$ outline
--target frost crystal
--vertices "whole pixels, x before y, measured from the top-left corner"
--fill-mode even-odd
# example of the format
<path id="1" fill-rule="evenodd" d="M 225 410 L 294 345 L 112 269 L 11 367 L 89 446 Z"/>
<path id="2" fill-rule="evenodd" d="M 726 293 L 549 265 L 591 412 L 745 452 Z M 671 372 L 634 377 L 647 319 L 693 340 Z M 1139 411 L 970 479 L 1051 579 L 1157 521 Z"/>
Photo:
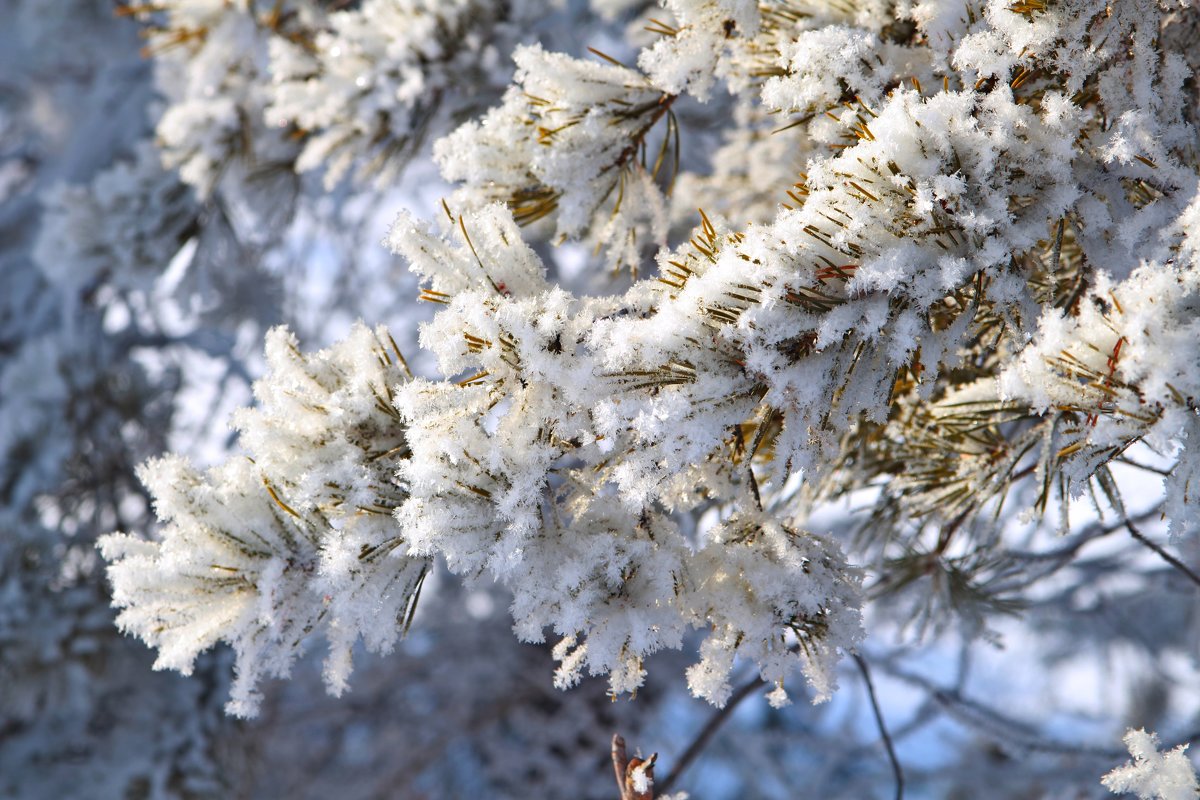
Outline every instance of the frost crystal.
<path id="1" fill-rule="evenodd" d="M 1193 800 L 1200 792 L 1200 783 L 1192 766 L 1186 755 L 1187 745 L 1181 745 L 1166 753 L 1158 752 L 1159 742 L 1157 735 L 1139 729 L 1128 731 L 1123 739 L 1133 757 L 1133 762 L 1115 769 L 1103 778 L 1102 784 L 1115 794 L 1134 793 L 1142 800 Z"/>

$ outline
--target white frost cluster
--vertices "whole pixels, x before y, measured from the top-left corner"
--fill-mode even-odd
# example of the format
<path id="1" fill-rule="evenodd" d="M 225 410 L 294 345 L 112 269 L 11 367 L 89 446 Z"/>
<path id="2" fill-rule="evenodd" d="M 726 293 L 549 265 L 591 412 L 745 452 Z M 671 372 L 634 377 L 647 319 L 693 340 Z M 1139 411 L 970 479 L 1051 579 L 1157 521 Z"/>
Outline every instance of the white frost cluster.
<path id="1" fill-rule="evenodd" d="M 509 73 L 508 54 L 551 11 L 560 10 L 557 0 L 518 0 L 502 3 L 473 0 L 371 0 L 352 4 L 315 0 L 286 0 L 269 4 L 222 0 L 169 0 L 160 4 L 132 5 L 125 11 L 147 22 L 147 54 L 155 57 L 155 78 L 165 103 L 156 129 L 163 160 L 206 200 L 223 181 L 250 182 L 282 174 L 324 170 L 325 187 L 331 189 L 352 171 L 355 182 L 380 188 L 395 181 L 407 161 L 422 148 L 430 134 L 461 118 L 500 92 Z"/>
<path id="2" fill-rule="evenodd" d="M 119 162 L 96 176 L 89 186 L 59 184 L 45 196 L 43 216 L 33 256 L 52 283 L 68 289 L 93 289 L 100 280 L 125 290 L 148 287 L 164 270 L 192 232 L 198 210 L 191 189 L 160 164 L 158 150 L 147 140 L 138 146 L 132 159 Z"/>
<path id="3" fill-rule="evenodd" d="M 148 52 L 157 53 L 155 79 L 167 103 L 156 130 L 164 164 L 173 169 L 204 198 L 211 194 L 222 175 L 232 167 L 238 173 L 252 173 L 289 163 L 295 157 L 295 147 L 283 129 L 268 127 L 264 111 L 269 99 L 267 48 L 270 38 L 290 25 L 299 30 L 313 14 L 316 6 L 304 0 L 276 4 L 276 10 L 257 15 L 254 3 L 231 3 L 218 0 L 171 0 L 163 5 L 164 22 L 149 39 Z"/>
<path id="4" fill-rule="evenodd" d="M 730 427 L 754 411 L 729 370 L 697 371 L 681 360 L 661 367 L 611 361 L 622 315 L 611 300 L 580 301 L 542 280 L 542 266 L 502 207 L 492 206 L 453 221 L 446 236 L 460 239 L 455 245 L 404 219 L 394 228 L 389 241 L 430 281 L 428 292 L 447 306 L 422 332 L 422 344 L 433 351 L 450 382 L 411 381 L 398 395 L 396 403 L 407 423 L 414 456 L 400 468 L 411 495 L 396 515 L 416 555 L 442 554 L 451 570 L 469 575 L 489 571 L 511 588 L 517 635 L 540 642 L 548 625 L 561 637 L 559 682 L 573 685 L 581 671 L 609 675 L 614 692 L 631 691 L 641 685 L 644 657 L 664 647 L 679 647 L 688 626 L 712 629 L 689 681 L 692 691 L 721 704 L 728 695 L 727 679 L 737 653 L 753 659 L 768 679 L 779 684 L 796 665 L 802 666 L 821 697 L 828 695 L 837 652 L 852 647 L 858 636 L 856 578 L 846 567 L 836 546 L 757 512 L 730 519 L 700 542 L 690 542 L 665 510 L 686 511 L 705 501 L 706 491 L 745 492 L 744 479 L 718 462 Z"/>
<path id="5" fill-rule="evenodd" d="M 548 52 L 536 45 L 518 48 L 513 57 L 518 71 L 502 105 L 489 111 L 481 120 L 468 122 L 435 145 L 435 156 L 446 179 L 466 184 L 455 196 L 455 204 L 475 207 L 496 199 L 508 202 L 520 222 L 532 222 L 553 214 L 557 222 L 557 236 L 567 239 L 585 236 L 607 249 L 609 266 L 635 266 L 640 257 L 639 242 L 664 243 L 666 235 L 665 200 L 655 178 L 669 157 L 672 95 L 664 93 L 639 72 L 625 67 Z M 651 132 L 663 128 L 656 152 L 649 152 Z"/>
<path id="6" fill-rule="evenodd" d="M 1133 758 L 1133 762 L 1113 770 L 1103 777 L 1103 785 L 1115 794 L 1134 793 L 1141 800 L 1194 800 L 1200 793 L 1200 780 L 1186 755 L 1187 745 L 1181 745 L 1166 753 L 1159 753 L 1158 735 L 1139 729 L 1128 731 L 1123 739 Z"/>
<path id="7" fill-rule="evenodd" d="M 420 144 L 421 134 L 443 104 L 460 105 L 464 98 L 456 96 L 456 87 L 486 85 L 492 75 L 505 70 L 496 41 L 511 38 L 547 4 L 535 2 L 497 3 L 474 0 L 366 0 L 360 8 L 329 13 L 328 29 L 318 32 L 313 43 L 276 37 L 270 41 L 271 103 L 266 109 L 267 119 L 279 126 L 294 125 L 308 135 L 295 166 L 299 172 L 326 166 L 326 186 L 332 186 L 353 166 L 358 165 L 358 180 L 372 179 L 381 187 L 394 179 L 404 158 Z"/>
<path id="8" fill-rule="evenodd" d="M 810 532 L 790 484 L 828 479 L 864 429 L 863 448 L 883 442 L 914 401 L 933 409 L 893 438 L 914 455 L 913 470 L 883 489 L 885 496 L 916 484 L 923 463 L 943 457 L 1003 483 L 1005 445 L 977 436 L 961 450 L 918 445 L 968 403 L 1017 415 L 1044 454 L 1037 468 L 1083 484 L 1133 441 L 1144 439 L 1182 453 L 1169 511 L 1182 522 L 1195 516 L 1197 360 L 1197 174 L 1183 60 L 1152 46 L 1164 13 L 1157 0 L 1072 0 L 1026 7 L 993 0 L 964 15 L 959 0 L 892 5 L 670 0 L 671 16 L 634 68 L 522 46 L 504 102 L 434 146 L 445 177 L 462 182 L 438 228 L 401 216 L 387 242 L 424 279 L 422 298 L 439 306 L 419 337 L 441 371 L 439 380 L 401 376 L 380 339 L 360 329 L 331 351 L 306 359 L 277 333 L 267 343 L 272 372 L 256 389 L 263 410 L 238 417 L 254 466 L 239 462 L 198 478 L 167 462 L 152 476 L 168 526 L 161 544 L 108 540 L 124 625 L 163 648 L 165 664 L 182 665 L 216 637 L 235 642 L 245 675 L 285 671 L 298 634 L 323 623 L 335 640 L 389 645 L 395 627 L 369 628 L 378 603 L 405 604 L 432 557 L 463 577 L 491 576 L 511 591 L 516 634 L 529 642 L 557 636 L 558 684 L 571 686 L 583 673 L 608 674 L 613 693 L 638 689 L 651 653 L 681 646 L 690 628 L 707 630 L 688 686 L 718 705 L 726 700 L 735 657 L 750 659 L 785 703 L 784 681 L 799 667 L 819 699 L 833 691 L 835 660 L 861 641 L 859 576 L 834 540 Z M 554 238 L 583 238 L 608 249 L 609 265 L 637 264 L 643 242 L 665 243 L 671 153 L 681 129 L 673 107 L 682 92 L 705 100 L 721 80 L 738 94 L 717 154 L 739 185 L 678 247 L 659 247 L 656 275 L 619 294 L 580 297 L 555 283 L 517 225 L 554 218 Z M 401 135 L 346 109 L 405 109 L 430 77 L 422 71 L 376 74 L 351 60 L 384 46 L 363 26 L 384 4 L 367 2 L 341 55 L 310 57 L 278 44 L 292 117 L 347 125 L 346 136 Z M 194 609 L 177 597 L 217 580 L 227 616 L 192 637 Z M 327 110 L 302 94 L 317 73 L 343 88 Z M 442 38 L 398 39 L 405 53 L 436 62 Z M 239 509 L 241 524 L 207 499 L 215 494 Z M 791 153 L 805 161 L 771 168 L 762 161 Z M 260 531 L 263 543 L 239 550 L 248 531 Z M 875 486 L 882 472 L 850 477 Z"/>
<path id="9" fill-rule="evenodd" d="M 166 524 L 161 541 L 149 542 L 120 533 L 103 538 L 100 545 L 110 567 L 119 625 L 160 649 L 156 667 L 189 672 L 197 654 L 220 640 L 231 643 L 237 655 L 237 677 L 228 709 L 241 716 L 255 714 L 259 697 L 256 686 L 261 677 L 286 675 L 309 634 L 321 629 L 331 644 L 325 677 L 332 692 L 341 693 L 350 671 L 350 650 L 359 636 L 374 651 L 388 651 L 407 622 L 426 571 L 426 561 L 406 557 L 402 541 L 386 520 L 405 494 L 391 476 L 408 452 L 403 430 L 390 403 L 392 388 L 407 377 L 386 332 L 358 328 L 338 346 L 309 356 L 301 356 L 291 335 L 279 328 L 269 335 L 267 353 L 270 374 L 255 385 L 260 407 L 237 418 L 250 457 L 239 457 L 202 474 L 176 456 L 148 463 L 141 475 L 156 497 L 157 516 Z"/>
<path id="10" fill-rule="evenodd" d="M 760 13 L 758 4 L 752 0 L 666 0 L 662 3 L 674 21 L 674 35 L 666 36 L 641 52 L 638 63 L 653 83 L 664 92 L 677 95 L 687 91 L 703 102 L 709 98 L 725 53 L 727 41 L 736 36 L 744 38 L 752 37 L 760 31 Z"/>
<path id="11" fill-rule="evenodd" d="M 1194 438 L 1187 435 L 1196 425 L 1196 398 L 1200 396 L 1200 358 L 1184 356 L 1200 338 L 1200 263 L 1181 265 L 1150 263 L 1136 270 L 1129 278 L 1115 285 L 1102 274 L 1095 289 L 1085 297 L 1076 316 L 1067 318 L 1057 311 L 1048 312 L 1040 322 L 1036 339 L 1015 357 L 999 378 L 1000 396 L 1025 403 L 1040 412 L 1078 410 L 1089 418 L 1062 446 L 1091 458 L 1080 457 L 1068 476 L 1085 481 L 1106 454 L 1124 449 L 1130 441 L 1143 438 L 1169 451 L 1179 444 L 1186 446 L 1186 464 L 1197 463 Z M 1189 517 L 1180 506 L 1172 518 L 1183 524 Z M 1168 477 L 1169 486 L 1182 473 Z"/>

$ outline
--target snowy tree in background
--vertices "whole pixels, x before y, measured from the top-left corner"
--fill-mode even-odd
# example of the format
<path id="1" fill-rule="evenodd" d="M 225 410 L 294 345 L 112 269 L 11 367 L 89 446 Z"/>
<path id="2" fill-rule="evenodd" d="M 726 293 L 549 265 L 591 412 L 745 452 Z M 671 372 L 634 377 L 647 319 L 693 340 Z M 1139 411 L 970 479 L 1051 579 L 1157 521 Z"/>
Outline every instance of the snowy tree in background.
<path id="1" fill-rule="evenodd" d="M 692 797 L 1081 796 L 1196 797 L 1198 784 L 1185 745 L 1200 738 L 1200 543 L 1200 137 L 1200 11 L 1185 0 L 558 0 L 275 0 L 167 0 L 72 23 L 75 4 L 16 3 L 0 125 L 0 225 L 5 232 L 0 354 L 2 697 L 0 792 L 32 797 L 81 791 L 45 777 L 73 760 L 116 796 L 273 796 L 272 768 L 303 761 L 293 792 L 451 796 Z M 140 645 L 112 634 L 103 607 L 111 598 L 118 626 L 155 649 L 154 667 L 200 675 L 143 686 Z M 138 731 L 107 752 L 95 743 L 106 725 Z M 339 700 L 316 701 L 307 688 L 318 676 Z M 615 731 L 663 758 L 627 752 Z"/>

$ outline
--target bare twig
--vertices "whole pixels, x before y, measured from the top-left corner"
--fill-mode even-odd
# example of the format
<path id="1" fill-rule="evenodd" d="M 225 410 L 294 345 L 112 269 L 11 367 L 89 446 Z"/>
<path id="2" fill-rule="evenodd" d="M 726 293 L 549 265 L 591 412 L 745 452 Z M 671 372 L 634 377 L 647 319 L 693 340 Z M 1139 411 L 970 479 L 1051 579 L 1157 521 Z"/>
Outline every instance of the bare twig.
<path id="1" fill-rule="evenodd" d="M 653 771 L 657 757 L 657 753 L 652 754 L 646 759 L 628 757 L 624 738 L 615 733 L 612 740 L 612 759 L 620 795 L 620 800 L 653 800 L 655 792 L 654 788 Z M 645 789 L 638 789 L 640 784 Z"/>
<path id="2" fill-rule="evenodd" d="M 1051 274 L 1056 275 L 1058 271 L 1060 262 L 1062 243 L 1066 220 L 1064 216 L 1058 221 L 1057 231 L 1051 255 Z"/>
<path id="3" fill-rule="evenodd" d="M 701 752 L 739 703 L 765 683 L 760 676 L 737 689 L 723 707 L 718 710 L 709 720 L 679 758 L 672 770 L 659 785 L 659 791 L 664 794 L 668 793 L 680 776 L 690 764 Z"/>
<path id="4" fill-rule="evenodd" d="M 950 716 L 975 731 L 996 742 L 1026 751 L 1118 759 L 1124 754 L 1121 750 L 1068 743 L 1041 737 L 1031 724 L 1011 717 L 972 698 L 964 696 L 958 689 L 941 686 L 925 677 L 885 662 L 881 665 L 890 675 L 928 692 L 930 698 L 948 712 Z"/>
<path id="5" fill-rule="evenodd" d="M 625 782 L 624 779 L 628 761 L 625 742 L 623 738 L 620 734 L 614 734 L 612 740 L 611 752 L 614 771 L 618 787 L 621 794 L 621 800 L 626 800 Z"/>
<path id="6" fill-rule="evenodd" d="M 1172 470 L 1167 468 L 1162 468 L 1143 463 L 1123 455 L 1116 458 L 1115 462 L 1165 477 L 1172 475 Z"/>
<path id="7" fill-rule="evenodd" d="M 1127 518 L 1123 520 L 1123 524 L 1134 538 L 1157 554 L 1165 561 L 1183 574 L 1199 587 L 1200 585 L 1200 576 L 1176 557 L 1172 555 L 1159 545 L 1152 541 L 1139 531 L 1140 530 Z"/>
<path id="8" fill-rule="evenodd" d="M 888 731 L 880 708 L 877 699 L 875 691 L 866 662 L 857 652 L 853 658 L 862 674 L 872 708 L 896 781 L 896 800 L 903 800 L 904 780 L 903 771 L 895 751 L 892 739 Z"/>
<path id="9" fill-rule="evenodd" d="M 1034 566 L 1016 579 L 994 586 L 993 591 L 1000 593 L 1011 593 L 1028 587 L 1056 573 L 1069 564 L 1080 564 L 1074 559 L 1080 550 L 1089 543 L 1123 529 L 1125 525 L 1123 521 L 1107 525 L 1099 521 L 1087 526 L 1074 535 L 1068 544 L 1058 548 L 1039 552 L 1011 550 L 1005 552 L 1004 557 Z M 1135 522 L 1143 522 L 1160 515 L 1163 505 L 1159 503 L 1131 518 Z"/>

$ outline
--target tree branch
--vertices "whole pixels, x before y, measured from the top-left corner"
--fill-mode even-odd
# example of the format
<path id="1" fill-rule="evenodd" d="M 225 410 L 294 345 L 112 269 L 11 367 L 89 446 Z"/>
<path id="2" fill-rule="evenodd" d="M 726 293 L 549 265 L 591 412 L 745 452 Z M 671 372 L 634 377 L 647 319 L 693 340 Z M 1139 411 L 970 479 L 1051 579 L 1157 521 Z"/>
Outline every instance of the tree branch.
<path id="1" fill-rule="evenodd" d="M 1121 750 L 1074 744 L 1042 738 L 1031 724 L 1011 717 L 974 699 L 965 696 L 957 689 L 940 686 L 929 679 L 885 662 L 882 666 L 894 677 L 928 692 L 930 698 L 941 706 L 953 718 L 1000 744 L 1006 744 L 1026 751 L 1117 759 L 1124 755 Z"/>
<path id="2" fill-rule="evenodd" d="M 856 653 L 852 656 L 862 674 L 872 708 L 896 781 L 896 800 L 903 800 L 904 784 L 903 770 L 895 752 L 893 742 L 887 728 L 879 705 L 866 661 Z"/>
<path id="3" fill-rule="evenodd" d="M 1191 580 L 1195 585 L 1200 586 L 1200 576 L 1181 561 L 1141 533 L 1129 519 L 1125 517 L 1123 524 L 1134 538 L 1157 554 L 1165 561 Z"/>
<path id="4" fill-rule="evenodd" d="M 670 772 L 659 785 L 659 792 L 664 794 L 668 793 L 680 776 L 705 747 L 739 703 L 765 683 L 760 676 L 737 689 L 723 707 L 717 710 L 680 757 Z"/>
<path id="5" fill-rule="evenodd" d="M 620 734 L 614 734 L 612 739 L 611 754 L 616 779 L 621 795 L 621 800 L 625 800 L 625 773 L 628 762 L 625 742 L 623 738 Z"/>
<path id="6" fill-rule="evenodd" d="M 628 757 L 624 739 L 618 734 L 613 734 L 611 751 L 614 770 L 620 793 L 620 800 L 653 800 L 654 792 L 653 770 L 657 757 L 657 753 L 652 754 L 646 759 Z"/>

